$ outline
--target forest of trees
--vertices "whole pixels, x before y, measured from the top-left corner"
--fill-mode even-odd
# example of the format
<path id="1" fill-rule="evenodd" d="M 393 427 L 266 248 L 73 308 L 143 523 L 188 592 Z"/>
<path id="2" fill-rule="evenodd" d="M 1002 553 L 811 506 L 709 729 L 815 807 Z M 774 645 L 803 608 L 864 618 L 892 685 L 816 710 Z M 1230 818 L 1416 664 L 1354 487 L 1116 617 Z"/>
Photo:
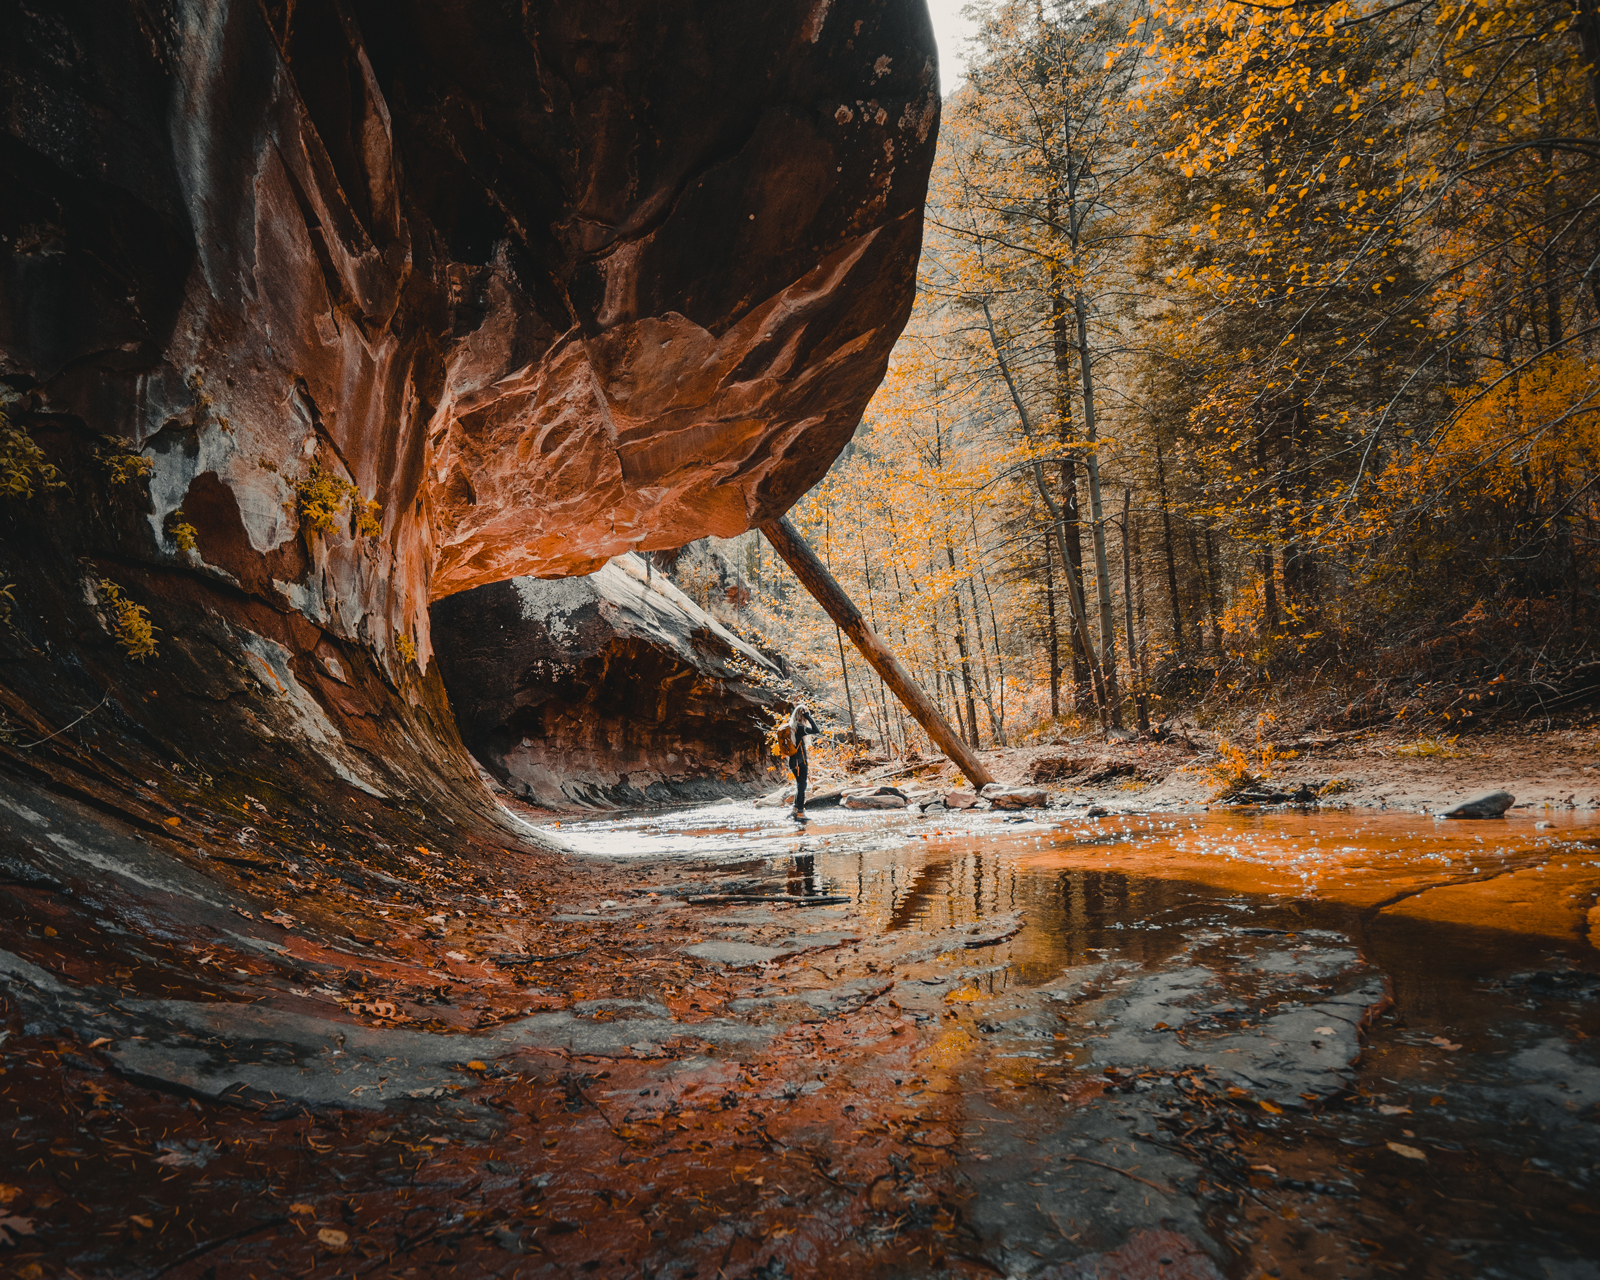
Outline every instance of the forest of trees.
<path id="1" fill-rule="evenodd" d="M 1076 3 L 980 3 L 981 29 L 967 79 L 946 100 L 916 311 L 850 450 L 792 515 L 875 625 L 974 744 L 1014 744 L 1069 724 L 1134 729 L 1188 707 L 1294 704 L 1337 728 L 1392 720 L 1436 724 L 1573 707 L 1594 698 L 1600 391 L 1600 12 L 1598 0 L 1417 0 Z M 758 542 L 746 543 L 747 567 L 789 652 L 806 654 L 832 713 L 891 746 L 920 745 L 915 727 Z"/>

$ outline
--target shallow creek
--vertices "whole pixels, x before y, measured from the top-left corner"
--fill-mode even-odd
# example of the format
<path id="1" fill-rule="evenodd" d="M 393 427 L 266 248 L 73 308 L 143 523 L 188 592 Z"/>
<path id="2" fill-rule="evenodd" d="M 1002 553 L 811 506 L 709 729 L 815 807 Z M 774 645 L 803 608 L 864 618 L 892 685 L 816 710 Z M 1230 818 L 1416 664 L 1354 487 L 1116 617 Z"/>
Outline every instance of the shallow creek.
<path id="1" fill-rule="evenodd" d="M 375 845 L 367 855 L 213 842 L 216 857 L 189 864 L 57 797 L 33 793 L 0 848 L 0 1230 L 0 1265 L 24 1277 L 468 1276 L 790 1280 L 806 1277 L 1231 1280 L 1402 1276 L 1600 1280 L 1600 827 L 1541 812 L 1475 823 L 1375 811 L 895 814 L 821 810 L 802 828 L 778 810 L 735 803 L 559 824 L 582 856 L 523 861 L 511 850 L 445 857 L 446 831 L 409 853 Z"/>
<path id="2" fill-rule="evenodd" d="M 805 962 L 827 978 L 882 976 L 920 1036 L 903 1099 L 938 1099 L 946 1127 L 923 1139 L 956 1158 L 976 1255 L 1003 1274 L 1165 1275 L 1600 1277 L 1600 907 L 1600 828 L 1557 814 L 1468 823 L 1373 811 L 1250 814 L 1223 811 L 1081 818 L 1068 815 L 815 813 L 803 831 L 779 812 L 729 805 L 564 825 L 563 834 L 595 857 L 646 859 L 660 900 L 671 898 L 672 865 L 716 864 L 723 905 L 700 908 L 684 946 L 709 961 L 773 970 L 773 988 L 741 1005 L 778 1014 L 793 997 L 781 978 L 793 947 L 774 936 L 831 931 L 860 939 Z M 820 895 L 846 901 L 799 909 L 733 901 L 741 895 Z M 1096 1242 L 1114 1248 L 1068 1262 Z"/>

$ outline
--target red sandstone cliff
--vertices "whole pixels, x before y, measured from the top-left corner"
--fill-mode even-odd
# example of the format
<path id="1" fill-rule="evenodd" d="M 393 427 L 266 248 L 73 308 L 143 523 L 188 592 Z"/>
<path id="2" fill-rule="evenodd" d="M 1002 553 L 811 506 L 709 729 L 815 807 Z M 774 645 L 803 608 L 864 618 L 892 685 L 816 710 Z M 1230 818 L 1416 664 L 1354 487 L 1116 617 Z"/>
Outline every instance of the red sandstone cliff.
<path id="1" fill-rule="evenodd" d="M 10 760 L 33 783 L 94 775 L 126 807 L 140 757 L 185 758 L 237 789 L 300 778 L 309 797 L 353 785 L 376 802 L 485 812 L 430 660 L 429 601 L 509 576 L 582 574 L 618 553 L 734 533 L 782 511 L 821 475 L 849 437 L 908 312 L 939 108 L 931 32 L 915 0 L 807 0 L 779 5 L 441 2 L 34 0 L 15 6 L 0 51 L 0 368 L 9 414 L 62 468 L 66 489 L 0 504 L 0 583 L 13 583 L 15 630 L 0 640 L 0 695 L 15 749 L 105 700 L 83 727 Z M 147 609 L 160 647 L 144 664 L 126 657 L 95 584 L 104 580 Z M 149 460 L 149 475 L 115 483 L 115 454 Z"/>

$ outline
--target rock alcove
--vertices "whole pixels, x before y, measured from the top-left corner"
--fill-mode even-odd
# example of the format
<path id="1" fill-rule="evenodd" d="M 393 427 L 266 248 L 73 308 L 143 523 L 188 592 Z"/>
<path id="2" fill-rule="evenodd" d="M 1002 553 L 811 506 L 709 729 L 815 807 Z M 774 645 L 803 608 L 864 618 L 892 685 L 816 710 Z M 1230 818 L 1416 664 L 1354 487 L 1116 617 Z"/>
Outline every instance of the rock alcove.
<path id="1" fill-rule="evenodd" d="M 523 577 L 450 596 L 432 608 L 437 657 L 465 745 L 502 785 L 529 801 L 550 806 L 586 805 L 619 807 L 747 794 L 770 783 L 767 725 L 780 705 L 781 669 L 710 615 L 640 556 L 628 554 L 586 577 L 550 580 Z"/>

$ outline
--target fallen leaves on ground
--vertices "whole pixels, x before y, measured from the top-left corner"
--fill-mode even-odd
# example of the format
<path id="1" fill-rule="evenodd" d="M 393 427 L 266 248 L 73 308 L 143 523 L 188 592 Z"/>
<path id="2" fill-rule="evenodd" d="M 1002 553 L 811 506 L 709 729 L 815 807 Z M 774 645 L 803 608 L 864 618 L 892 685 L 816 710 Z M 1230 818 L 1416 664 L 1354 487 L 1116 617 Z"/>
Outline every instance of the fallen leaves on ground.
<path id="1" fill-rule="evenodd" d="M 17 1242 L 15 1237 L 34 1235 L 34 1220 L 15 1215 L 0 1215 L 0 1244 L 13 1247 Z"/>

